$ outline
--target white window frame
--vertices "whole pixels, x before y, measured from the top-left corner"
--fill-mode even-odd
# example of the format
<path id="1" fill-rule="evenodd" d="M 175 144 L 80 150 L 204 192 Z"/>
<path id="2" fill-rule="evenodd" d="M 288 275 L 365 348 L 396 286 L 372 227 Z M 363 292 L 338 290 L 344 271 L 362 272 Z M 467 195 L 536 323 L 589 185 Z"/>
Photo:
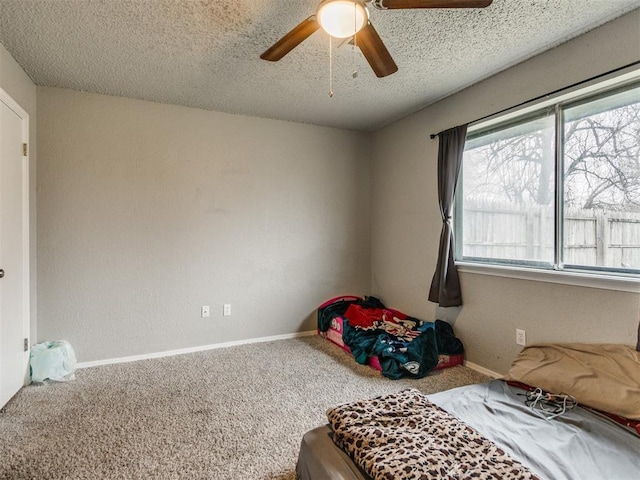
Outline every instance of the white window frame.
<path id="1" fill-rule="evenodd" d="M 579 286 L 628 292 L 640 293 L 640 279 L 637 275 L 611 271 L 597 271 L 586 269 L 547 269 L 535 266 L 513 265 L 476 260 L 462 259 L 462 243 L 458 236 L 461 223 L 454 218 L 456 238 L 456 263 L 459 272 Z M 551 107 L 556 108 L 556 123 L 561 122 L 562 118 L 558 111 L 561 107 L 605 92 L 637 83 L 640 79 L 640 68 L 636 65 L 626 69 L 562 91 L 547 97 L 487 118 L 469 126 L 468 134 L 512 121 Z M 556 125 L 556 177 L 563 164 L 559 161 L 562 154 L 561 141 L 562 130 Z M 564 199 L 556 187 L 556 216 L 562 215 Z M 457 197 L 455 211 L 460 210 L 462 199 Z M 555 240 L 557 244 L 563 241 L 556 231 Z M 555 246 L 557 253 L 562 246 L 560 244 Z"/>

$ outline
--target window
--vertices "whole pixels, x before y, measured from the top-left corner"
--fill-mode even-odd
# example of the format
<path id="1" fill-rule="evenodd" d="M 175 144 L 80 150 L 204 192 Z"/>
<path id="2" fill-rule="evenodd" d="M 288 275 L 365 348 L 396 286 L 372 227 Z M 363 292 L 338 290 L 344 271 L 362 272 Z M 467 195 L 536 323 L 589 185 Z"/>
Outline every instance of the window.
<path id="1" fill-rule="evenodd" d="M 479 125 L 470 130 L 466 141 L 455 215 L 457 260 L 487 264 L 615 274 L 640 274 L 640 85 L 636 84 L 583 98 L 555 103 L 502 122 L 493 120 L 490 126 Z"/>

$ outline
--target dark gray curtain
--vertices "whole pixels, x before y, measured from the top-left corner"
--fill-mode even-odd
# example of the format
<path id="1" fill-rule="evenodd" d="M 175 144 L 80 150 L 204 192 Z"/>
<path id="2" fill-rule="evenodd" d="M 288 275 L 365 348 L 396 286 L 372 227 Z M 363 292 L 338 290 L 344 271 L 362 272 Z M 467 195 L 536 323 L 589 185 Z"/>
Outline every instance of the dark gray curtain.
<path id="1" fill-rule="evenodd" d="M 636 349 L 638 351 L 640 351 L 640 322 L 638 328 L 638 333 Z M 640 319 L 640 314 L 639 315 L 639 321 Z M 640 313 L 640 309 L 639 312 Z"/>
<path id="2" fill-rule="evenodd" d="M 460 170 L 466 137 L 467 125 L 463 125 L 443 131 L 439 134 L 438 169 L 438 192 L 440 209 L 443 223 L 440 239 L 437 267 L 433 277 L 428 299 L 444 307 L 458 306 L 462 304 L 462 297 L 458 274 L 454 261 L 454 235 L 452 221 L 452 214 L 458 177 Z"/>

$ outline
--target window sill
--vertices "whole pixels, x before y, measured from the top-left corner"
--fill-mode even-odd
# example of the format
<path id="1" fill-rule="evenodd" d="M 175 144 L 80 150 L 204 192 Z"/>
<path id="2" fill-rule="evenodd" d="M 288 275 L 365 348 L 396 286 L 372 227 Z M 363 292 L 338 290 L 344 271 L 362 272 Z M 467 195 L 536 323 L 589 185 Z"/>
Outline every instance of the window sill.
<path id="1" fill-rule="evenodd" d="M 497 265 L 491 265 L 468 262 L 456 262 L 458 272 L 519 279 L 560 284 L 635 293 L 640 293 L 640 279 L 635 277 L 615 276 L 610 276 L 577 272 L 560 271 Z"/>

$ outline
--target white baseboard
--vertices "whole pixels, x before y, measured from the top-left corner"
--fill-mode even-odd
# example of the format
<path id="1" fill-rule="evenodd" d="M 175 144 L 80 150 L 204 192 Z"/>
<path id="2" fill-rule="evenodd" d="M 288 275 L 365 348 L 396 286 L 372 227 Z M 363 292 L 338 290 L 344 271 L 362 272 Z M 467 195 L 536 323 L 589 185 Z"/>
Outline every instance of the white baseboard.
<path id="1" fill-rule="evenodd" d="M 316 330 L 303 332 L 248 339 L 215 344 L 205 345 L 173 350 L 117 358 L 106 359 L 86 362 L 80 362 L 76 364 L 76 368 L 86 368 L 107 365 L 132 362 L 149 359 L 192 353 L 209 350 L 249 344 L 266 342 L 310 336 L 317 334 Z"/>
<path id="2" fill-rule="evenodd" d="M 503 375 L 483 367 L 472 362 L 466 361 L 465 359 L 464 365 L 469 368 L 487 376 L 497 379 L 503 378 Z"/>

